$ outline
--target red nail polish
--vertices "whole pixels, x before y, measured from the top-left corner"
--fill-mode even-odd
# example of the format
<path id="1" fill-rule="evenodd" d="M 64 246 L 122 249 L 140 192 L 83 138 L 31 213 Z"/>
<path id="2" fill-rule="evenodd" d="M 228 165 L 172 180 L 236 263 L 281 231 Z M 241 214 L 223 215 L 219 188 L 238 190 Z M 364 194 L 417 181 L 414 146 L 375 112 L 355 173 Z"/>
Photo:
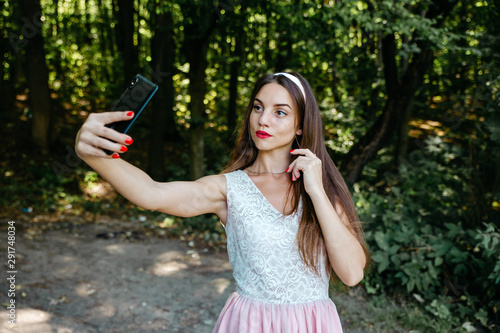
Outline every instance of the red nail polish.
<path id="1" fill-rule="evenodd" d="M 289 168 L 287 168 L 285 172 L 288 172 Z"/>
<path id="2" fill-rule="evenodd" d="M 290 153 L 291 153 L 296 149 L 292 149 L 291 151 L 290 149 Z"/>
<path id="3" fill-rule="evenodd" d="M 116 159 L 120 157 L 121 156 L 117 153 L 113 153 L 112 156 L 112 158 Z"/>
<path id="4" fill-rule="evenodd" d="M 131 138 L 127 138 L 126 140 L 125 138 L 125 143 L 130 145 L 131 143 L 132 145 L 133 141 Z"/>
<path id="5" fill-rule="evenodd" d="M 134 112 L 130 111 L 129 112 L 128 111 L 126 115 L 130 117 L 131 116 L 133 116 Z"/>
<path id="6" fill-rule="evenodd" d="M 120 150 L 121 152 L 125 152 L 129 149 L 125 146 L 121 146 Z"/>

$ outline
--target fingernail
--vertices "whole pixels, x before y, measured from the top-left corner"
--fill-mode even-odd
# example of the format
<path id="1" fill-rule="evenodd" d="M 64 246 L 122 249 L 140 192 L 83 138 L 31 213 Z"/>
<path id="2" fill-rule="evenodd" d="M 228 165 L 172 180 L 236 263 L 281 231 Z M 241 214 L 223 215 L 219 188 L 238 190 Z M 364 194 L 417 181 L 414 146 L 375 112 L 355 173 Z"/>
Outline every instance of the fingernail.
<path id="1" fill-rule="evenodd" d="M 121 152 L 125 152 L 129 149 L 125 146 L 121 146 L 120 150 Z"/>
<path id="2" fill-rule="evenodd" d="M 285 172 L 288 172 L 289 168 L 287 168 Z"/>
<path id="3" fill-rule="evenodd" d="M 290 153 L 291 153 L 296 149 L 292 149 L 291 151 L 290 149 Z"/>
<path id="4" fill-rule="evenodd" d="M 117 153 L 113 153 L 112 156 L 112 158 L 116 159 L 120 157 L 121 156 Z"/>
<path id="5" fill-rule="evenodd" d="M 131 138 L 127 138 L 126 140 L 125 138 L 125 143 L 130 145 L 131 143 L 132 145 L 133 141 Z"/>
<path id="6" fill-rule="evenodd" d="M 131 116 L 133 116 L 134 112 L 130 111 L 129 112 L 128 111 L 126 115 L 130 117 Z"/>

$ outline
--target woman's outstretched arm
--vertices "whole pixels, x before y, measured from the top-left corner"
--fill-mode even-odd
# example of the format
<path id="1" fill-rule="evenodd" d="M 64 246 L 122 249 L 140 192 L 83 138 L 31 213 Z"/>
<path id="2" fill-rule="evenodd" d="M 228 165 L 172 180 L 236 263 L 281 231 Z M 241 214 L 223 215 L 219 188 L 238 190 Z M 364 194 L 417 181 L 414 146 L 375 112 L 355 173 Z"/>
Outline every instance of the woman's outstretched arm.
<path id="1" fill-rule="evenodd" d="M 196 181 L 186 182 L 172 182 L 164 183 L 155 181 L 142 170 L 121 159 L 118 154 L 123 153 L 128 145 L 132 143 L 130 136 L 118 132 L 104 125 L 111 123 L 130 119 L 134 116 L 129 112 L 107 112 L 103 113 L 91 114 L 78 132 L 75 146 L 77 154 L 81 158 L 104 179 L 108 182 L 121 194 L 133 203 L 145 209 L 160 211 L 172 215 L 186 217 L 210 213 L 216 213 L 224 222 L 226 211 L 225 191 L 226 186 L 224 176 L 218 175 L 204 177 Z M 112 150 L 113 155 L 108 155 L 102 149 Z"/>

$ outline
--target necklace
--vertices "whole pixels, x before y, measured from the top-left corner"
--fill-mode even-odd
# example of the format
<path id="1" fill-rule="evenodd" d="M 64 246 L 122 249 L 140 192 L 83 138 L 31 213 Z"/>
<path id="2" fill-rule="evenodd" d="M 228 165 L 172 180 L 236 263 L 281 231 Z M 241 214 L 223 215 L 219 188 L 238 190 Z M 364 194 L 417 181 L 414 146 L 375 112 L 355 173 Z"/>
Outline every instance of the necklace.
<path id="1" fill-rule="evenodd" d="M 247 168 L 246 170 L 250 173 L 258 175 L 263 174 L 282 174 L 286 173 L 286 171 L 280 172 L 254 172 L 250 170 Z"/>

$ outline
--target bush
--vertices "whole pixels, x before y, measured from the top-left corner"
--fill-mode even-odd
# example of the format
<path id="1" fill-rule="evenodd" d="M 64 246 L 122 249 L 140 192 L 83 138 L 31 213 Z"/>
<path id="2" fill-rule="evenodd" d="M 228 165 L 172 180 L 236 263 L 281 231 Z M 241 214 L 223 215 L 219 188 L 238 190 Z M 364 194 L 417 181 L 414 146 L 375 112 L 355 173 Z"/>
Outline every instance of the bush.
<path id="1" fill-rule="evenodd" d="M 374 264 L 373 272 L 366 278 L 365 287 L 369 293 L 387 293 L 411 296 L 422 304 L 423 309 L 449 327 L 470 330 L 479 327 L 493 329 L 498 321 L 500 290 L 500 235 L 497 227 L 490 223 L 473 228 L 468 222 L 467 207 L 467 171 L 458 166 L 456 159 L 460 159 L 460 151 L 442 142 L 438 143 L 441 150 L 438 155 L 431 152 L 436 139 L 428 140 L 421 159 L 414 165 L 401 165 L 397 179 L 391 178 L 392 183 L 381 193 L 372 188 L 362 188 L 367 184 L 358 183 L 355 187 L 355 198 L 362 220 L 369 221 L 366 235 Z"/>

